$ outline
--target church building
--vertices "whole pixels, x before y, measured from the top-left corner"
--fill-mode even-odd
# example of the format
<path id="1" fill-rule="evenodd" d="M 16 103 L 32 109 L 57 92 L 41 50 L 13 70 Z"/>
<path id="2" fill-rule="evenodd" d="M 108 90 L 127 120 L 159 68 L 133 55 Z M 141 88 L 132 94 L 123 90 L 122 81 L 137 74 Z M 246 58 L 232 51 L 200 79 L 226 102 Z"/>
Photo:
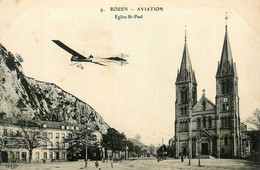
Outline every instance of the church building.
<path id="1" fill-rule="evenodd" d="M 176 82 L 175 81 L 176 89 L 175 114 L 175 134 L 176 156 L 177 157 L 181 155 L 188 156 L 194 158 L 200 155 L 211 156 L 218 158 L 238 158 L 243 157 L 245 149 L 249 145 L 244 145 L 244 142 L 248 142 L 248 138 L 241 132 L 241 128 L 239 107 L 238 77 L 236 69 L 236 65 L 233 60 L 228 34 L 227 25 L 225 28 L 225 34 L 221 57 L 221 58 L 216 71 L 216 90 L 215 103 L 209 100 L 206 96 L 204 90 L 201 98 L 197 101 L 197 82 L 189 54 L 185 34 L 185 41 L 180 70 L 178 70 Z"/>

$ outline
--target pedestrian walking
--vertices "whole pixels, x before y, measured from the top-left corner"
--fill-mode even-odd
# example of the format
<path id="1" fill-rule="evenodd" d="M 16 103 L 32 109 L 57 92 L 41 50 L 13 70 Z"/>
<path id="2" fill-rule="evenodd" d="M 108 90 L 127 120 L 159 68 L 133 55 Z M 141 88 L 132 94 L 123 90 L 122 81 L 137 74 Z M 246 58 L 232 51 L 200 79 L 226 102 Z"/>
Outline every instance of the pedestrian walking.
<path id="1" fill-rule="evenodd" d="M 113 169 L 113 161 L 111 161 L 111 166 Z"/>
<path id="2" fill-rule="evenodd" d="M 99 165 L 97 160 L 95 163 L 96 168 L 98 168 Z"/>
<path id="3" fill-rule="evenodd" d="M 181 161 L 182 163 L 184 159 L 182 153 L 181 156 Z"/>

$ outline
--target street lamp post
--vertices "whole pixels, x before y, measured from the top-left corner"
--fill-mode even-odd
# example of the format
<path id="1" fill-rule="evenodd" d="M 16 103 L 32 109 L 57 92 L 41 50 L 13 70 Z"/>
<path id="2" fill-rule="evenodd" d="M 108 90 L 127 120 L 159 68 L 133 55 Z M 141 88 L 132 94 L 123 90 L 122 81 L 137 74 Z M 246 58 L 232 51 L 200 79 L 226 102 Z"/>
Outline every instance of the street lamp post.
<path id="1" fill-rule="evenodd" d="M 85 148 L 86 146 L 85 153 L 86 151 L 85 158 L 85 168 L 87 168 L 87 161 L 88 157 L 87 153 L 88 139 L 88 132 L 89 128 L 87 126 L 87 122 L 84 124 L 86 125 L 86 129 L 85 142 Z"/>
<path id="2" fill-rule="evenodd" d="M 164 160 L 164 143 L 163 145 L 164 142 L 162 137 L 162 160 Z"/>
<path id="3" fill-rule="evenodd" d="M 198 151 L 199 153 L 198 166 L 200 166 L 200 157 L 201 153 L 200 144 L 201 146 L 200 135 L 201 135 L 200 126 L 199 127 L 199 137 L 198 141 L 199 139 Z"/>

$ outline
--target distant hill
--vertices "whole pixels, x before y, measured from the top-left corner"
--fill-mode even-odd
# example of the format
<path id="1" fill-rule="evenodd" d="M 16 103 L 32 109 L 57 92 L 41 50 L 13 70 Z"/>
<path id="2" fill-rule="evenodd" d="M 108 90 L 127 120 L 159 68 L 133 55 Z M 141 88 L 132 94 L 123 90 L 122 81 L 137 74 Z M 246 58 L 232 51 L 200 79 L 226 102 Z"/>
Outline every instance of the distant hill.
<path id="1" fill-rule="evenodd" d="M 55 84 L 36 80 L 33 78 L 27 77 L 23 74 L 22 67 L 17 57 L 7 50 L 4 46 L 0 45 L 0 112 L 5 112 L 7 115 L 7 117 L 28 117 L 37 120 L 51 121 L 72 123 L 85 124 L 86 121 L 88 121 L 98 130 L 105 134 L 109 126 L 97 112 L 89 105 L 68 92 L 65 91 L 59 87 Z"/>

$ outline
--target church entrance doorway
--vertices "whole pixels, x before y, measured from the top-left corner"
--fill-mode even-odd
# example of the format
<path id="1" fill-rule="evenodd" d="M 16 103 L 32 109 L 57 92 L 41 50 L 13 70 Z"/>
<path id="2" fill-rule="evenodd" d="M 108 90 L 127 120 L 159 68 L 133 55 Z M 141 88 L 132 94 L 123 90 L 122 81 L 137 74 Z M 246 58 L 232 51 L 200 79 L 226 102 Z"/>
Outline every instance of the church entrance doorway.
<path id="1" fill-rule="evenodd" d="M 209 143 L 202 143 L 202 155 L 209 155 L 208 144 Z"/>

